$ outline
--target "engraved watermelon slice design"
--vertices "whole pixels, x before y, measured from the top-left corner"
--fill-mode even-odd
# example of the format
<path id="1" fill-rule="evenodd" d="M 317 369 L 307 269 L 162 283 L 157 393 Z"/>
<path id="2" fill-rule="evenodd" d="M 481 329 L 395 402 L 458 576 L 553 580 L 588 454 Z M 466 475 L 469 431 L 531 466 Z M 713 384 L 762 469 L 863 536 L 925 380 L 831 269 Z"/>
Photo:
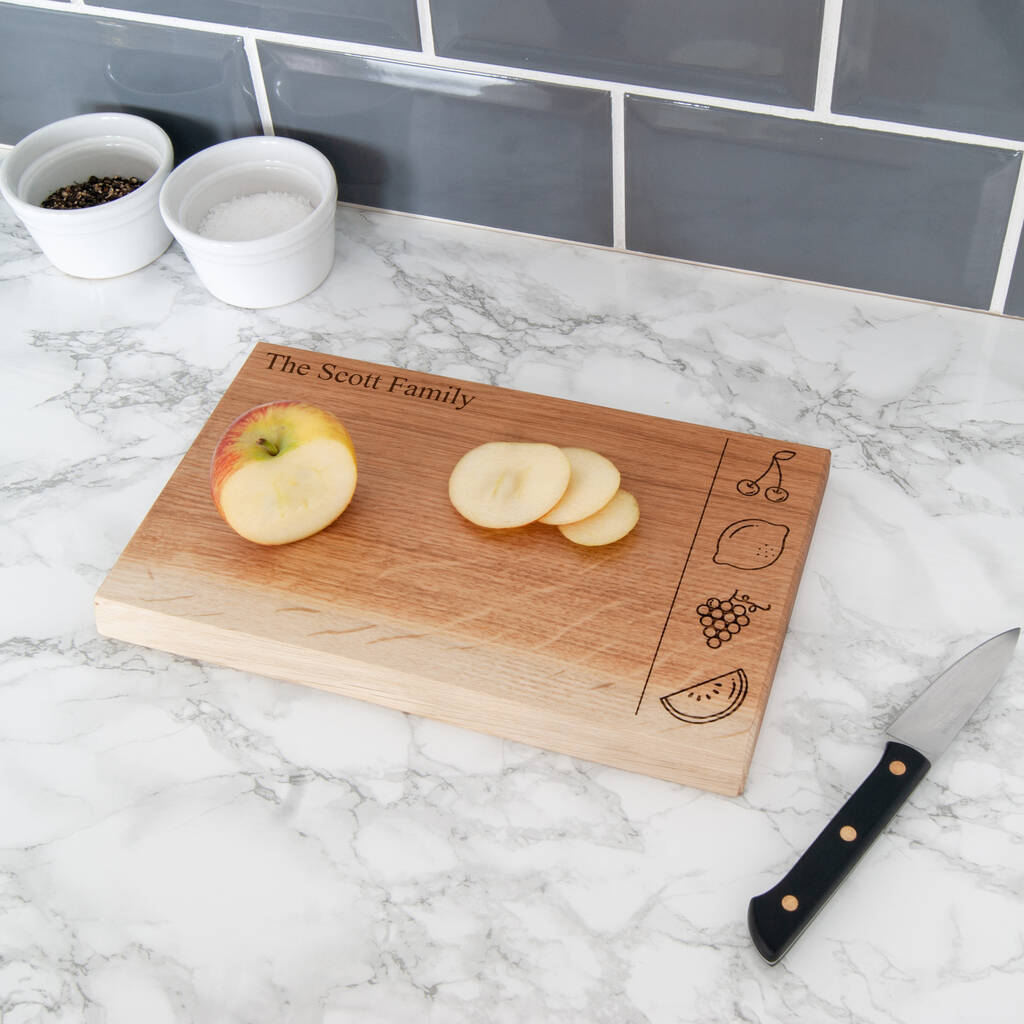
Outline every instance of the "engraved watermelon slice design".
<path id="1" fill-rule="evenodd" d="M 661 702 L 667 711 L 679 720 L 694 724 L 702 724 L 719 720 L 734 712 L 742 703 L 748 691 L 747 677 L 741 668 L 684 688 L 661 698 Z"/>

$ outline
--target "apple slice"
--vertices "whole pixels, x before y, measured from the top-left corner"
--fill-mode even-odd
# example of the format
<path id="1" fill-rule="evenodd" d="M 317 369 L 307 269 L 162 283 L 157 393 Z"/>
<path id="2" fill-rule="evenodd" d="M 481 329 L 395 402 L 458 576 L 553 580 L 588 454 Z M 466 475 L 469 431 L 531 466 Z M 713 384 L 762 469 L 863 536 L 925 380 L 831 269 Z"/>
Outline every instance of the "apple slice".
<path id="1" fill-rule="evenodd" d="M 620 473 L 616 466 L 604 456 L 589 449 L 563 446 L 562 450 L 569 460 L 571 468 L 571 475 L 569 485 L 564 495 L 551 511 L 540 518 L 540 522 L 550 525 L 563 525 L 579 521 L 592 515 L 605 506 L 614 496 L 620 486 Z"/>
<path id="2" fill-rule="evenodd" d="M 465 453 L 454 467 L 449 479 L 449 497 L 454 507 L 464 518 L 481 527 L 502 529 L 522 526 L 535 521 L 552 509 L 564 494 L 571 478 L 571 462 L 560 448 L 552 444 L 521 442 L 487 442 Z"/>
<path id="3" fill-rule="evenodd" d="M 356 458 L 351 438 L 339 420 L 326 410 L 299 401 L 281 401 L 252 408 L 236 419 L 220 438 L 211 463 L 211 492 L 216 508 L 228 525 L 245 539 L 264 545 L 286 544 L 311 536 L 332 523 L 348 507 L 355 489 L 357 477 Z"/>
<path id="4" fill-rule="evenodd" d="M 563 536 L 574 543 L 586 546 L 603 546 L 622 539 L 636 526 L 639 518 L 639 506 L 635 497 L 630 493 L 620 489 L 606 505 L 594 514 L 577 522 L 557 526 Z"/>

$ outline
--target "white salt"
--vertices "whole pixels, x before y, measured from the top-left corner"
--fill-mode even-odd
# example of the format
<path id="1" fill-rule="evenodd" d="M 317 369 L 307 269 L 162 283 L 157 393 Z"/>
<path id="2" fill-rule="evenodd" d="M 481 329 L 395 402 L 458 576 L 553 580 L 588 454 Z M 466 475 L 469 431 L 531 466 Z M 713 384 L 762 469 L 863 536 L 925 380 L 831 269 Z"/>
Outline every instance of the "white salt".
<path id="1" fill-rule="evenodd" d="M 308 216 L 314 207 L 305 197 L 281 191 L 269 191 L 261 193 L 239 196 L 217 204 L 210 209 L 198 227 L 199 235 L 215 240 L 234 241 L 248 241 L 270 236 L 295 226 Z"/>

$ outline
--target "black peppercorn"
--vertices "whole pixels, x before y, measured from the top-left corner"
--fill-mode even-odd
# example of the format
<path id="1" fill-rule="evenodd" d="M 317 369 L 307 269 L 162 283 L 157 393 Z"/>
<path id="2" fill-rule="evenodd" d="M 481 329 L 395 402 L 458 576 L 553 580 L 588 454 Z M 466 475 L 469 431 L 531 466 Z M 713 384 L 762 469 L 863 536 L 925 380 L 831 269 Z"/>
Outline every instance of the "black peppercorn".
<path id="1" fill-rule="evenodd" d="M 129 194 L 145 182 L 136 177 L 124 177 L 115 175 L 106 177 L 91 176 L 87 181 L 75 183 L 61 187 L 52 192 L 40 205 L 44 208 L 49 209 L 66 210 L 87 208 L 115 200 Z"/>

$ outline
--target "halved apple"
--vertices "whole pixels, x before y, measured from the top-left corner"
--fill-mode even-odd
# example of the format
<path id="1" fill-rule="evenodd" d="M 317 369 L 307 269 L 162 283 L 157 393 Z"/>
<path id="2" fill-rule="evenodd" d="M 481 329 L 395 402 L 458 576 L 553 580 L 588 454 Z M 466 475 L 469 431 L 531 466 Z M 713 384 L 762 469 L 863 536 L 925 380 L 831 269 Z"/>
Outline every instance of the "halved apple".
<path id="1" fill-rule="evenodd" d="M 558 526 L 559 531 L 571 542 L 584 546 L 602 546 L 620 540 L 633 530 L 639 519 L 639 506 L 636 498 L 630 493 L 620 489 L 606 505 L 593 515 L 576 522 Z"/>
<path id="2" fill-rule="evenodd" d="M 232 529 L 246 539 L 264 545 L 286 544 L 311 536 L 332 523 L 348 506 L 356 488 L 357 470 L 354 447 L 346 429 L 332 413 L 313 405 L 296 401 L 281 401 L 258 406 L 245 412 L 232 423 L 219 440 L 211 464 L 211 492 L 217 510 Z"/>
<path id="3" fill-rule="evenodd" d="M 550 444 L 525 442 L 487 442 L 465 453 L 454 467 L 449 479 L 449 497 L 454 507 L 464 518 L 479 526 L 497 529 L 519 527 L 535 521 L 551 510 L 565 493 L 571 476 L 571 462 L 560 448 Z"/>
<path id="4" fill-rule="evenodd" d="M 575 447 L 563 447 L 562 451 L 569 460 L 571 468 L 570 481 L 565 493 L 554 508 L 540 518 L 540 522 L 550 525 L 562 525 L 579 521 L 592 515 L 602 508 L 613 498 L 620 486 L 620 473 L 616 466 L 604 456 L 590 449 Z"/>

